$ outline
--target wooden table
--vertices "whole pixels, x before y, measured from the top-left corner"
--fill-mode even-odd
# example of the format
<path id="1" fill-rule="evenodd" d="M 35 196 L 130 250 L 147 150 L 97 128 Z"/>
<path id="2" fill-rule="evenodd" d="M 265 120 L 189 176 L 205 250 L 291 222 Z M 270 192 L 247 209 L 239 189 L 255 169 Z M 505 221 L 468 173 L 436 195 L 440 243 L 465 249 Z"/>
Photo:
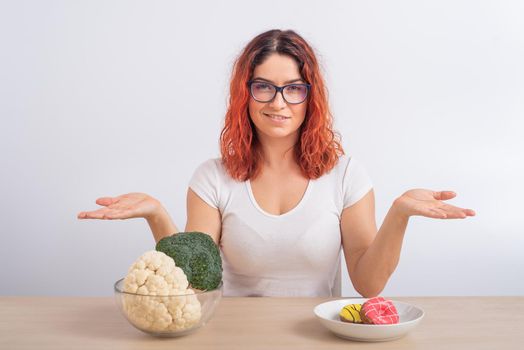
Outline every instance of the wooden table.
<path id="1" fill-rule="evenodd" d="M 414 304 L 424 309 L 427 315 L 416 329 L 401 339 L 382 343 L 362 343 L 345 340 L 337 337 L 321 326 L 312 311 L 315 305 L 331 299 L 323 298 L 223 298 L 213 318 L 205 327 L 192 334 L 178 338 L 155 338 L 141 332 L 132 327 L 120 313 L 113 298 L 73 297 L 0 297 L 0 349 L 10 350 L 25 349 L 176 349 L 325 349 L 492 349 L 500 350 L 524 349 L 524 297 L 448 297 L 392 298 Z"/>

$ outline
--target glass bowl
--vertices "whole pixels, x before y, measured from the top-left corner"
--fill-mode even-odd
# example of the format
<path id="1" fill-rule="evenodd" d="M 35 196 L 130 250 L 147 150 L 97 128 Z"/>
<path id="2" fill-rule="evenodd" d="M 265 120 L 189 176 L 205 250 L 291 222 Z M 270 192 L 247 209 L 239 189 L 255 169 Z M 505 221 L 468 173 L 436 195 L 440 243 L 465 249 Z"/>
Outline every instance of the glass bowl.
<path id="1" fill-rule="evenodd" d="M 175 337 L 189 334 L 197 330 L 206 324 L 212 317 L 217 306 L 221 300 L 223 288 L 223 282 L 215 289 L 207 291 L 202 291 L 194 289 L 189 293 L 177 295 L 158 296 L 146 295 L 124 292 L 123 288 L 124 277 L 114 284 L 114 291 L 117 304 L 122 313 L 129 322 L 136 328 L 151 335 L 162 337 Z"/>

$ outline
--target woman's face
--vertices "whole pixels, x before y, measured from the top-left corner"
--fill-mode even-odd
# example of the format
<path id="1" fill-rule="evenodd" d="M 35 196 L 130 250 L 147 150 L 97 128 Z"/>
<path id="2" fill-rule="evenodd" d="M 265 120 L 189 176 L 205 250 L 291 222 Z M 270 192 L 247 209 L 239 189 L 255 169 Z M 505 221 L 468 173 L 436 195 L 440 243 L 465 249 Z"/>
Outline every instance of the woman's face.
<path id="1" fill-rule="evenodd" d="M 256 101 L 251 95 L 248 107 L 249 115 L 255 126 L 257 134 L 260 139 L 278 139 L 289 138 L 294 144 L 298 139 L 299 129 L 305 118 L 307 103 L 307 99 L 303 102 L 299 104 L 289 104 L 283 98 L 282 94 L 278 92 L 273 100 L 265 103 Z M 278 86 L 294 83 L 305 83 L 300 74 L 298 65 L 294 59 L 289 56 L 273 53 L 261 64 L 255 67 L 252 80 L 268 82 Z"/>

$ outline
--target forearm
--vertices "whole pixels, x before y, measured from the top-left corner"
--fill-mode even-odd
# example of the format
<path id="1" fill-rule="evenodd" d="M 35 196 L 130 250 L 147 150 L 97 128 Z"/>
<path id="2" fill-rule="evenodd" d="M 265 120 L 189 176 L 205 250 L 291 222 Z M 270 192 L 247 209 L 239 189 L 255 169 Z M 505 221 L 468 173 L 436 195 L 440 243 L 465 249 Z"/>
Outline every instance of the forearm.
<path id="1" fill-rule="evenodd" d="M 177 228 L 165 208 L 161 206 L 155 214 L 150 217 L 146 218 L 153 235 L 156 243 L 163 238 L 179 232 Z"/>
<path id="2" fill-rule="evenodd" d="M 366 251 L 360 258 L 356 266 L 352 280 L 358 292 L 364 296 L 376 296 L 383 290 L 388 280 L 396 268 L 398 264 L 403 241 L 409 217 L 401 214 L 394 203 L 386 216 L 373 242 Z"/>

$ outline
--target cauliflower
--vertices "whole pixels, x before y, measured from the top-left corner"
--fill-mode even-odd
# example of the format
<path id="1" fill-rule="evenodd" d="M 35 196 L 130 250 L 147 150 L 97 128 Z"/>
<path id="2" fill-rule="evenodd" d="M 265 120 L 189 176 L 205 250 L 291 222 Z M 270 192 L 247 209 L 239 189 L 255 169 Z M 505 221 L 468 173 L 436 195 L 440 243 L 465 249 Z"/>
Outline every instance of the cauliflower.
<path id="1" fill-rule="evenodd" d="M 197 324 L 201 317 L 201 305 L 193 290 L 188 288 L 189 284 L 186 276 L 182 269 L 176 266 L 174 260 L 162 252 L 154 251 L 148 251 L 141 256 L 129 269 L 128 273 L 124 280 L 124 292 L 140 295 L 123 294 L 123 309 L 129 320 L 140 329 L 156 332 L 162 332 L 188 329 Z"/>

